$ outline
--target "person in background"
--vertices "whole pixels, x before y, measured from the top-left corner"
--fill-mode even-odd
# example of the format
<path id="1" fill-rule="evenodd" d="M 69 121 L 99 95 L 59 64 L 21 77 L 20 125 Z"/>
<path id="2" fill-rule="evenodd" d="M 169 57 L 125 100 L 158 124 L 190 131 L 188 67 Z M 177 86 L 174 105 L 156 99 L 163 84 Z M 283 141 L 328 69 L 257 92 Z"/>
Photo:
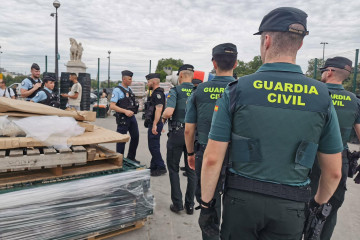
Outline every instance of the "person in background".
<path id="1" fill-rule="evenodd" d="M 0 79 L 0 97 L 5 97 L 13 99 L 17 98 L 15 96 L 15 94 L 12 88 L 10 88 L 6 87 L 6 83 L 5 79 Z"/>
<path id="2" fill-rule="evenodd" d="M 33 63 L 31 67 L 31 76 L 24 79 L 21 83 L 21 90 L 20 88 L 21 96 L 22 98 L 26 98 L 27 101 L 30 101 L 37 93 L 41 88 L 42 86 L 42 82 L 40 78 L 40 68 L 38 64 L 34 63 Z"/>
<path id="3" fill-rule="evenodd" d="M 135 159 L 138 145 L 139 141 L 139 133 L 138 124 L 135 115 L 138 111 L 138 105 L 136 101 L 135 96 L 132 91 L 130 85 L 132 84 L 132 80 L 133 72 L 125 69 L 122 73 L 122 83 L 115 87 L 112 93 L 112 97 L 110 101 L 110 108 L 116 112 L 117 132 L 122 134 L 126 134 L 129 132 L 131 138 L 128 151 L 127 158 L 139 163 L 141 163 Z M 116 147 L 116 151 L 124 155 L 125 143 L 117 143 Z"/>
<path id="4" fill-rule="evenodd" d="M 184 158 L 187 162 L 187 155 L 184 135 L 185 123 L 185 115 L 186 103 L 193 90 L 193 84 L 191 83 L 194 73 L 194 67 L 189 64 L 183 64 L 178 71 L 180 85 L 172 88 L 171 89 L 167 97 L 167 106 L 161 117 L 165 120 L 169 120 L 169 129 L 167 145 L 167 158 L 166 158 L 171 187 L 171 195 L 172 203 L 170 206 L 170 211 L 177 213 L 181 211 L 185 208 L 187 214 L 193 214 L 194 206 L 194 196 L 196 184 L 196 178 L 195 171 L 186 165 L 187 180 L 187 184 L 185 198 L 185 204 L 183 204 L 182 194 L 180 186 L 179 171 L 179 165 L 182 154 L 184 151 Z"/>
<path id="5" fill-rule="evenodd" d="M 67 94 L 64 93 L 60 96 L 68 98 L 68 108 L 78 110 L 76 111 L 80 111 L 80 106 L 82 95 L 82 87 L 80 83 L 78 82 L 76 73 L 70 73 L 69 79 L 71 80 L 73 84 L 69 93 Z"/>
<path id="6" fill-rule="evenodd" d="M 163 127 L 163 123 L 161 117 L 165 107 L 165 98 L 164 89 L 160 87 L 160 74 L 156 73 L 151 73 L 145 76 L 148 82 L 149 91 L 152 90 L 152 94 L 148 99 L 147 104 L 148 106 L 145 111 L 145 118 L 144 125 L 148 130 L 148 147 L 152 157 L 150 165 L 151 176 L 155 177 L 163 175 L 167 173 L 166 167 L 163 159 L 161 155 L 160 146 L 160 138 Z"/>
<path id="7" fill-rule="evenodd" d="M 44 87 L 37 93 L 35 97 L 30 100 L 32 102 L 39 103 L 54 107 L 59 107 L 59 103 L 58 99 L 54 93 L 53 90 L 55 86 L 55 79 L 49 76 L 47 76 L 43 79 L 44 85 Z"/>
<path id="8" fill-rule="evenodd" d="M 320 68 L 321 74 L 321 81 L 325 83 L 331 94 L 333 102 L 338 118 L 343 142 L 342 161 L 342 177 L 338 186 L 335 192 L 329 201 L 332 206 L 330 214 L 326 219 L 320 238 L 322 240 L 330 240 L 337 221 L 337 212 L 342 205 L 345 199 L 346 183 L 349 172 L 348 145 L 347 144 L 350 140 L 351 132 L 353 128 L 358 136 L 360 136 L 360 101 L 355 94 L 345 90 L 342 84 L 350 75 L 351 71 L 352 61 L 343 57 L 336 57 L 327 59 L 323 68 Z M 319 184 L 321 171 L 318 159 L 316 159 L 310 175 L 312 196 L 316 194 Z"/>

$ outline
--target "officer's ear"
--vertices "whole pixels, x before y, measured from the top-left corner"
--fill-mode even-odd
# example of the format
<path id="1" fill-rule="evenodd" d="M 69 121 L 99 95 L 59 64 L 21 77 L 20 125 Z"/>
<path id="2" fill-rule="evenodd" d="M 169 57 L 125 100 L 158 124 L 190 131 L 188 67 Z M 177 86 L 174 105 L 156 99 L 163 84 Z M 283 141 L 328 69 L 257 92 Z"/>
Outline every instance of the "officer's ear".
<path id="1" fill-rule="evenodd" d="M 265 34 L 263 45 L 263 46 L 265 50 L 269 49 L 270 46 L 272 42 L 272 38 L 269 34 Z"/>
<path id="2" fill-rule="evenodd" d="M 212 60 L 214 69 L 217 70 L 218 68 L 217 64 L 215 60 Z"/>
<path id="3" fill-rule="evenodd" d="M 234 64 L 233 69 L 235 69 L 237 67 L 238 63 L 237 59 Z"/>

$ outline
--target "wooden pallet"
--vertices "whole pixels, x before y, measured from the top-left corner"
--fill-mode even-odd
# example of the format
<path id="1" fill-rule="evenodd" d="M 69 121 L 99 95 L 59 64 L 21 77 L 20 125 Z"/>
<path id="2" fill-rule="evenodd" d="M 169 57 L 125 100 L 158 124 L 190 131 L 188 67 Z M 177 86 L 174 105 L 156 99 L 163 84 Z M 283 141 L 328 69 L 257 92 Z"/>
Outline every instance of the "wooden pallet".
<path id="1" fill-rule="evenodd" d="M 93 233 L 86 238 L 88 240 L 102 240 L 117 236 L 134 230 L 139 229 L 144 226 L 147 220 L 146 218 L 135 222 L 122 225 L 116 230 L 112 230 L 109 232 L 104 232 L 106 233 L 99 232 Z"/>
<path id="2" fill-rule="evenodd" d="M 29 186 L 37 184 L 43 184 L 59 182 L 78 179 L 86 177 L 90 175 L 101 175 L 107 172 L 116 171 L 114 172 L 121 171 L 122 167 L 118 165 L 118 163 L 113 160 L 109 160 L 105 161 L 96 161 L 89 163 L 85 165 L 68 167 L 58 167 L 51 169 L 45 169 L 29 171 L 0 173 L 0 190 L 10 189 L 18 187 Z"/>
<path id="3" fill-rule="evenodd" d="M 59 166 L 65 167 L 68 166 L 86 164 L 87 160 L 87 153 L 85 148 L 81 146 L 73 146 L 75 147 L 64 149 L 58 151 L 53 148 L 33 148 L 0 150 L 0 172 L 9 172 L 14 171 L 33 170 L 47 168 L 56 168 Z"/>
<path id="4" fill-rule="evenodd" d="M 97 161 L 107 161 L 117 166 L 122 166 L 123 159 L 122 154 L 112 151 L 104 147 L 96 145 L 87 145 L 85 146 L 74 146 L 68 149 L 56 150 L 53 148 L 33 148 L 0 150 L 0 172 L 8 172 L 29 170 L 48 169 L 56 176 L 61 176 L 63 167 L 84 165 L 90 162 Z"/>

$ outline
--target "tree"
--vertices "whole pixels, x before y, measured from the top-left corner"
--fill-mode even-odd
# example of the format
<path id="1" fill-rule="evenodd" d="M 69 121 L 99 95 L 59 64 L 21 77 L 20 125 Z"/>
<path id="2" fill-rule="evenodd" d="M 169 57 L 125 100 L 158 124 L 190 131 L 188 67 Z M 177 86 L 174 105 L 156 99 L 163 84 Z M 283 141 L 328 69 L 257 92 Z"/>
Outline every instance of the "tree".
<path id="1" fill-rule="evenodd" d="M 183 60 L 179 59 L 167 58 L 163 58 L 159 60 L 155 72 L 160 74 L 160 80 L 161 82 L 165 82 L 167 74 L 165 73 L 164 68 L 165 67 L 169 68 L 170 67 L 173 71 L 177 71 L 181 65 L 182 66 L 184 64 Z"/>
<path id="2" fill-rule="evenodd" d="M 262 61 L 260 56 L 255 56 L 252 61 L 247 62 L 243 62 L 245 61 L 238 60 L 238 65 L 234 70 L 234 74 L 236 74 L 238 78 L 239 77 L 251 74 L 257 71 L 260 66 L 262 65 Z"/>
<path id="3" fill-rule="evenodd" d="M 308 62 L 308 68 L 306 72 L 306 76 L 310 78 L 314 78 L 315 64 L 315 59 L 310 59 Z M 321 75 L 320 68 L 323 67 L 324 63 L 325 62 L 321 59 L 318 59 L 317 62 L 317 68 L 316 75 L 316 79 L 319 80 L 321 79 Z"/>

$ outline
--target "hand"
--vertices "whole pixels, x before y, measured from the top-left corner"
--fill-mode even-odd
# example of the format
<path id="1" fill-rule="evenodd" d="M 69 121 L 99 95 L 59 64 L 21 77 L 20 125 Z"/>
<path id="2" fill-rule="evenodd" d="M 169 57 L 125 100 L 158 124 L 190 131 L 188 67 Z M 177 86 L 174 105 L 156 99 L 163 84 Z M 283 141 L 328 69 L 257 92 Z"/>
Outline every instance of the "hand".
<path id="1" fill-rule="evenodd" d="M 42 85 L 42 83 L 36 83 L 34 86 L 35 89 L 39 89 Z"/>
<path id="2" fill-rule="evenodd" d="M 217 215 L 217 213 L 214 207 L 210 208 L 206 208 L 202 206 L 198 222 L 201 229 L 203 233 L 210 237 L 219 235 L 219 219 Z"/>
<path id="3" fill-rule="evenodd" d="M 356 184 L 360 184 L 360 166 L 358 166 L 354 175 L 355 175 L 357 171 L 358 173 L 354 180 Z"/>
<path id="4" fill-rule="evenodd" d="M 135 113 L 129 110 L 128 109 L 125 113 L 126 116 L 128 117 L 132 117 L 134 114 Z"/>
<path id="5" fill-rule="evenodd" d="M 68 97 L 68 95 L 64 93 L 62 93 L 61 96 L 64 97 Z"/>
<path id="6" fill-rule="evenodd" d="M 187 156 L 188 164 L 190 168 L 190 169 L 195 170 L 195 155 L 191 155 L 193 156 Z"/>
<path id="7" fill-rule="evenodd" d="M 157 126 L 155 125 L 154 124 L 152 128 L 152 132 L 155 136 L 156 135 L 158 134 L 157 130 Z"/>

